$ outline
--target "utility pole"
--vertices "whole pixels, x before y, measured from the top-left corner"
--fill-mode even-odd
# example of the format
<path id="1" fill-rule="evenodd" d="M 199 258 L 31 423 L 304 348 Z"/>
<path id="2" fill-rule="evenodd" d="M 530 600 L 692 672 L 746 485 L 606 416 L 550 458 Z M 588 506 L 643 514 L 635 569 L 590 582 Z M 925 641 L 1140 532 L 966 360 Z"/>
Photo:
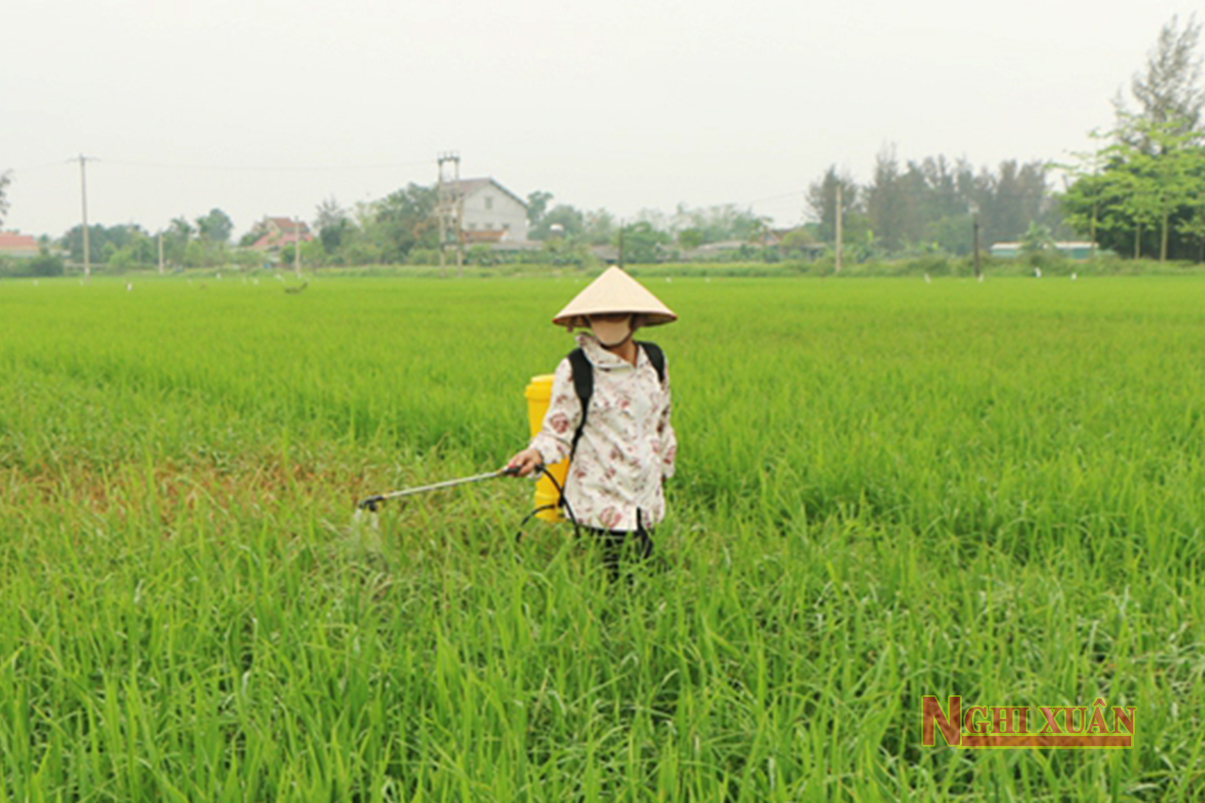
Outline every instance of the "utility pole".
<path id="1" fill-rule="evenodd" d="M 159 275 L 164 275 L 165 271 L 164 256 L 163 233 L 160 231 L 157 238 L 158 242 L 158 271 Z"/>
<path id="2" fill-rule="evenodd" d="M 90 281 L 90 247 L 88 223 L 86 181 L 86 164 L 87 158 L 81 153 L 78 158 L 80 167 L 81 189 L 82 219 L 82 235 L 85 279 Z"/>
<path id="3" fill-rule="evenodd" d="M 301 221 L 299 217 L 295 222 L 295 238 L 294 265 L 296 277 L 300 280 L 302 276 L 300 256 L 301 248 Z"/>
<path id="4" fill-rule="evenodd" d="M 980 245 L 980 232 L 979 209 L 977 204 L 972 204 L 973 228 L 973 264 L 974 274 L 977 280 L 981 278 Z"/>
<path id="5" fill-rule="evenodd" d="M 624 264 L 624 225 L 621 220 L 620 225 L 618 239 L 618 267 L 623 270 Z"/>
<path id="6" fill-rule="evenodd" d="M 439 254 L 441 275 L 446 277 L 446 251 L 449 244 L 454 245 L 456 252 L 457 276 L 461 276 L 463 272 L 464 252 L 463 213 L 463 195 L 460 183 L 460 158 L 457 152 L 445 152 L 437 155 L 437 168 L 438 174 L 436 211 L 439 229 Z"/>
<path id="7" fill-rule="evenodd" d="M 842 195 L 842 186 L 839 179 L 836 185 L 835 231 L 836 242 L 835 259 L 835 273 L 840 273 L 842 266 L 842 208 L 843 204 Z"/>

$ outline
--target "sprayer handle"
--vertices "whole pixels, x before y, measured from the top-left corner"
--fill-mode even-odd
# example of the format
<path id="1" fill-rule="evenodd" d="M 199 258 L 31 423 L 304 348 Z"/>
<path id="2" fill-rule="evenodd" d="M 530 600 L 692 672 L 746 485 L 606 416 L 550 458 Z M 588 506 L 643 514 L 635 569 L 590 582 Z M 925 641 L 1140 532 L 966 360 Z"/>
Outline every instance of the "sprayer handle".
<path id="1" fill-rule="evenodd" d="M 382 495 L 378 494 L 361 500 L 356 504 L 359 509 L 364 509 L 374 513 L 378 511 L 379 506 L 386 498 Z"/>

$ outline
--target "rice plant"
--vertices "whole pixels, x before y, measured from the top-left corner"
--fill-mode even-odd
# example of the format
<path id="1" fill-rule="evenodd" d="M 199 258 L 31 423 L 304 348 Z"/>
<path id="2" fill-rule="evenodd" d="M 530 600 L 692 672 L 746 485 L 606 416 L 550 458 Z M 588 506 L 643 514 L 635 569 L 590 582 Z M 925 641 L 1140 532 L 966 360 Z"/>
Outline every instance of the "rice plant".
<path id="1" fill-rule="evenodd" d="M 494 469 L 527 441 L 523 389 L 533 374 L 550 372 L 572 343 L 547 320 L 583 283 L 568 276 L 543 280 L 314 279 L 304 294 L 287 295 L 272 283 L 109 282 L 4 282 L 0 292 L 0 753 L 0 800 L 215 800 L 1198 800 L 1205 794 L 1202 567 L 1205 286 L 1197 279 L 987 280 L 646 279 L 682 322 L 645 333 L 668 352 L 681 456 L 654 562 L 630 566 L 630 580 L 611 584 L 590 545 L 563 527 L 534 523 L 517 544 L 514 530 L 530 505 L 531 483 L 504 479 L 386 506 L 375 529 L 353 524 L 353 501 L 373 492 Z M 972 751 L 920 746 L 921 696 L 954 694 L 989 705 L 1088 705 L 1098 697 L 1137 708 L 1136 746 L 1128 751 Z"/>

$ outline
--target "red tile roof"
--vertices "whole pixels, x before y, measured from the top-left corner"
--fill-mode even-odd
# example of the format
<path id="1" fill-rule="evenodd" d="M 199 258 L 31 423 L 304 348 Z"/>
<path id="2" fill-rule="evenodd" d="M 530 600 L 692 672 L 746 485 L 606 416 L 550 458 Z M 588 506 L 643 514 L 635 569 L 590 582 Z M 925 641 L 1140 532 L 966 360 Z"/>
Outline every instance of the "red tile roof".
<path id="1" fill-rule="evenodd" d="M 305 221 L 297 221 L 287 217 L 268 217 L 266 221 L 281 231 L 290 232 L 294 231 L 299 227 L 303 233 L 308 232 L 309 228 Z"/>
<path id="2" fill-rule="evenodd" d="M 255 250 L 268 250 L 295 243 L 298 239 L 294 231 L 287 231 L 285 232 L 270 232 L 261 236 L 262 237 L 249 247 Z M 300 239 L 304 242 L 309 242 L 314 239 L 312 235 L 303 229 Z"/>
<path id="3" fill-rule="evenodd" d="M 11 253 L 37 253 L 39 249 L 37 241 L 33 236 L 20 234 L 13 232 L 0 232 L 0 252 Z"/>

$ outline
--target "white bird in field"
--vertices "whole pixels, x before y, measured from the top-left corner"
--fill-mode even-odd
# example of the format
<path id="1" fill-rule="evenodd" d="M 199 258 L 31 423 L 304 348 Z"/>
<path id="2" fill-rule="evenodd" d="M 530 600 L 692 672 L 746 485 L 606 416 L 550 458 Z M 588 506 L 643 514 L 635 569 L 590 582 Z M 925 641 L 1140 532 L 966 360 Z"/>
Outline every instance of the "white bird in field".
<path id="1" fill-rule="evenodd" d="M 1073 272 L 1070 277 L 1070 278 L 1073 282 L 1077 280 L 1077 273 Z"/>
<path id="2" fill-rule="evenodd" d="M 215 275 L 215 280 L 221 280 L 221 273 L 219 272 L 218 271 Z"/>
<path id="3" fill-rule="evenodd" d="M 1035 267 L 1035 278 L 1039 278 L 1039 280 L 1042 276 L 1042 273 L 1040 267 Z"/>
<path id="4" fill-rule="evenodd" d="M 984 281 L 984 277 L 982 273 L 978 277 L 977 281 L 981 283 Z"/>
<path id="5" fill-rule="evenodd" d="M 927 272 L 925 273 L 924 274 L 924 281 L 927 283 L 931 283 L 931 278 Z"/>
<path id="6" fill-rule="evenodd" d="M 38 286 L 38 280 L 34 280 L 33 282 L 33 286 L 36 287 Z"/>
<path id="7" fill-rule="evenodd" d="M 127 292 L 131 292 L 133 288 L 132 283 L 127 282 L 126 284 L 126 288 Z"/>

